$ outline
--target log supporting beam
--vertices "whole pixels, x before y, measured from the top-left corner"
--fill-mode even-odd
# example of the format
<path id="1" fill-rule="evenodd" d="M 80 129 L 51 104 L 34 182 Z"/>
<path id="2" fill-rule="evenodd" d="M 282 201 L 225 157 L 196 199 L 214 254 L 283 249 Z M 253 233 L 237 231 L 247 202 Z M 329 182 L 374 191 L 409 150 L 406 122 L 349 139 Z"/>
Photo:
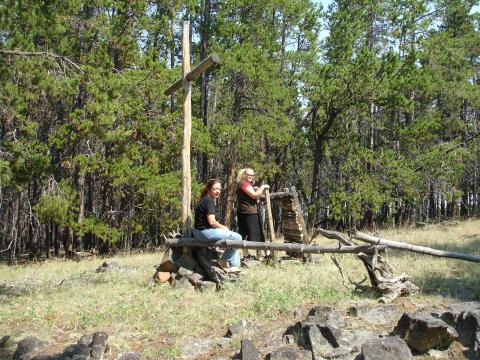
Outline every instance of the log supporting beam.
<path id="1" fill-rule="evenodd" d="M 235 248 L 278 251 L 294 252 L 307 254 L 340 253 L 364 253 L 366 254 L 375 252 L 375 246 L 366 245 L 354 246 L 330 246 L 310 245 L 294 243 L 280 243 L 258 242 L 247 241 L 221 240 L 209 242 L 200 241 L 194 238 L 176 238 L 172 239 L 165 239 L 165 245 L 172 247 L 184 246 L 187 247 L 207 247 L 230 248 Z"/>

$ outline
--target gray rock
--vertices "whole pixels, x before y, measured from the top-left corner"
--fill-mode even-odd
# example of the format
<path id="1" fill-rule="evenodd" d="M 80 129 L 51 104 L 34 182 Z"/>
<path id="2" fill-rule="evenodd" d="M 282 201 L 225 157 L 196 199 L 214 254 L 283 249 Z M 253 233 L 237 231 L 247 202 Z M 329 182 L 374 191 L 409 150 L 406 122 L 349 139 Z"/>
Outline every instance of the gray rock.
<path id="1" fill-rule="evenodd" d="M 370 324 L 375 324 L 382 325 L 390 323 L 394 321 L 398 321 L 399 314 L 395 305 L 391 304 L 376 305 L 360 304 L 355 304 L 349 308 L 348 312 L 349 316 L 358 317 L 364 320 Z"/>
<path id="2" fill-rule="evenodd" d="M 316 306 L 310 310 L 307 316 L 306 321 L 310 322 L 314 322 L 319 324 L 323 326 L 332 326 L 336 328 L 341 328 L 345 326 L 345 323 L 343 318 L 339 312 L 333 308 L 329 306 L 324 306 L 320 305 Z"/>
<path id="3" fill-rule="evenodd" d="M 187 277 L 195 273 L 193 271 L 183 267 L 179 267 L 178 271 L 177 269 L 177 274 L 184 277 Z"/>
<path id="4" fill-rule="evenodd" d="M 408 360 L 412 359 L 412 355 L 410 350 L 408 346 L 405 341 L 397 337 L 386 337 L 386 338 L 368 341 L 362 345 L 361 349 L 364 360 Z"/>
<path id="5" fill-rule="evenodd" d="M 77 344 L 81 344 L 90 347 L 91 344 L 93 339 L 93 334 L 89 334 L 81 336 L 77 342 Z"/>
<path id="6" fill-rule="evenodd" d="M 107 345 L 108 335 L 104 332 L 97 332 L 93 334 L 91 346 L 91 352 L 90 354 L 92 359 L 97 360 L 101 359 L 105 351 Z"/>
<path id="7" fill-rule="evenodd" d="M 242 319 L 236 323 L 229 326 L 226 335 L 227 337 L 248 338 L 253 336 L 257 330 L 257 328 L 254 324 L 249 321 L 245 319 Z"/>
<path id="8" fill-rule="evenodd" d="M 180 288 L 189 289 L 194 289 L 194 287 L 191 283 L 188 278 L 184 277 L 181 277 L 181 278 L 175 281 L 175 286 Z"/>
<path id="9" fill-rule="evenodd" d="M 103 262 L 103 264 L 95 271 L 100 272 L 107 272 L 118 271 L 130 273 L 135 273 L 136 271 L 134 268 L 114 262 Z"/>
<path id="10" fill-rule="evenodd" d="M 134 352 L 123 352 L 125 353 L 120 353 L 116 358 L 115 360 L 141 360 L 141 354 Z"/>
<path id="11" fill-rule="evenodd" d="M 217 290 L 217 284 L 213 282 L 209 281 L 201 281 L 197 284 L 200 290 L 206 292 L 213 292 Z"/>
<path id="12" fill-rule="evenodd" d="M 470 357 L 480 358 L 480 309 L 475 311 L 471 311 L 463 312 L 457 317 L 457 322 L 456 329 L 459 334 L 459 340 L 461 344 L 469 348 Z"/>
<path id="13" fill-rule="evenodd" d="M 296 349 L 289 347 L 284 346 L 274 351 L 267 355 L 267 360 L 312 360 L 312 352 L 307 350 Z"/>
<path id="14" fill-rule="evenodd" d="M 455 329 L 440 319 L 438 319 L 429 314 L 418 312 L 414 313 L 404 313 L 394 329 L 393 333 L 403 338 L 410 347 L 421 353 L 427 352 L 431 349 L 446 349 L 454 339 L 458 338 L 458 334 Z"/>
<path id="15" fill-rule="evenodd" d="M 15 341 L 14 340 L 11 336 L 8 335 L 4 335 L 0 340 L 0 348 L 9 348 L 15 345 Z"/>
<path id="16" fill-rule="evenodd" d="M 260 355 L 259 351 L 253 343 L 253 342 L 247 339 L 242 339 L 241 342 L 240 359 L 243 360 L 258 360 Z"/>
<path id="17" fill-rule="evenodd" d="M 277 326 L 279 327 L 272 328 L 270 332 L 264 337 L 264 345 L 261 350 L 262 353 L 267 354 L 272 352 L 280 347 L 282 347 L 286 344 L 289 344 L 289 340 L 292 340 L 290 344 L 295 344 L 295 341 L 293 335 L 286 335 L 287 328 L 283 326 Z"/>
<path id="18" fill-rule="evenodd" d="M 299 345 L 307 350 L 311 350 L 315 359 L 332 358 L 343 356 L 349 354 L 354 350 L 346 341 L 341 338 L 341 331 L 332 327 L 322 327 L 315 323 L 302 322 L 301 335 L 299 338 Z"/>
<path id="19" fill-rule="evenodd" d="M 211 352 L 214 348 L 215 344 L 211 339 L 189 339 L 185 342 L 184 342 L 181 348 L 182 356 L 181 354 L 181 359 L 188 360 L 192 359 L 192 360 L 197 358 L 201 356 L 205 356 Z"/>
<path id="20" fill-rule="evenodd" d="M 57 356 L 63 358 L 79 358 L 77 359 L 84 358 L 88 359 L 90 358 L 91 350 L 92 350 L 90 346 L 82 344 L 72 344 L 74 345 L 70 345 L 65 348 L 62 354 L 58 354 Z"/>
<path id="21" fill-rule="evenodd" d="M 214 340 L 215 344 L 216 345 L 221 348 L 225 348 L 230 345 L 230 344 L 232 341 L 232 339 L 227 337 L 219 337 Z"/>
<path id="22" fill-rule="evenodd" d="M 371 331 L 361 330 L 344 330 L 342 334 L 341 339 L 342 340 L 350 345 L 353 349 L 353 351 L 358 353 L 361 351 L 361 347 L 365 342 L 369 341 L 373 341 L 379 339 L 379 335 Z"/>
<path id="23" fill-rule="evenodd" d="M 13 360 L 30 360 L 34 355 L 34 353 L 45 348 L 48 344 L 48 342 L 37 338 L 33 336 L 29 336 L 19 342 L 16 350 L 13 356 Z"/>

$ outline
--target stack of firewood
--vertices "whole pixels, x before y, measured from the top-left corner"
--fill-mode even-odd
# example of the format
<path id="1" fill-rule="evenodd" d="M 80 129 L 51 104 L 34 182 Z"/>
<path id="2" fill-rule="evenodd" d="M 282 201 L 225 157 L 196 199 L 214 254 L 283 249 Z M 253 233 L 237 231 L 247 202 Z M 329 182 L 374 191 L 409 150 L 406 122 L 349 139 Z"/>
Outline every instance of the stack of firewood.
<path id="1" fill-rule="evenodd" d="M 283 196 L 281 201 L 282 215 L 282 231 L 285 241 L 287 242 L 304 243 L 305 241 L 300 221 L 299 216 L 295 210 L 295 205 L 293 196 Z"/>

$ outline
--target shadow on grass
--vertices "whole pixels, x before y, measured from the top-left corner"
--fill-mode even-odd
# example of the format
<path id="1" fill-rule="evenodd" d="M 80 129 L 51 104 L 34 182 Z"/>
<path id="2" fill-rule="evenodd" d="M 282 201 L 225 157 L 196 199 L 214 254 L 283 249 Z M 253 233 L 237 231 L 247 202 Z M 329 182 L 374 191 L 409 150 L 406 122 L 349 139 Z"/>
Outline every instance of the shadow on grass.
<path id="1" fill-rule="evenodd" d="M 475 270 L 475 274 L 465 272 L 465 276 L 444 276 L 437 274 L 431 274 L 421 277 L 413 277 L 412 282 L 417 285 L 422 293 L 429 295 L 440 295 L 455 298 L 461 301 L 467 301 L 480 300 L 480 272 Z"/>

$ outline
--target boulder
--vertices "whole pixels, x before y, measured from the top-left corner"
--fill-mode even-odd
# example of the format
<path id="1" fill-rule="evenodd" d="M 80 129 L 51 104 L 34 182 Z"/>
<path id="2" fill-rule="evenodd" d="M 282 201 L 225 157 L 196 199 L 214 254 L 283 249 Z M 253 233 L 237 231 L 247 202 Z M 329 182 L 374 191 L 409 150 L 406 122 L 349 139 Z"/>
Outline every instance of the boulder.
<path id="1" fill-rule="evenodd" d="M 307 350 L 296 349 L 289 347 L 283 346 L 267 355 L 266 359 L 269 360 L 312 360 L 312 352 Z"/>
<path id="2" fill-rule="evenodd" d="M 229 326 L 226 335 L 228 337 L 246 338 L 250 338 L 254 335 L 257 330 L 257 328 L 254 324 L 249 321 L 245 319 L 241 319 L 240 321 Z"/>
<path id="3" fill-rule="evenodd" d="M 141 354 L 134 352 L 123 352 L 125 353 L 120 353 L 116 358 L 115 360 L 141 360 L 142 358 Z"/>
<path id="4" fill-rule="evenodd" d="M 459 315 L 457 319 L 457 324 L 456 329 L 459 335 L 459 342 L 463 345 L 469 348 L 472 358 L 473 356 L 478 360 L 480 357 L 480 309 L 475 311 L 470 311 L 464 312 Z"/>
<path id="5" fill-rule="evenodd" d="M 200 282 L 196 284 L 199 289 L 204 292 L 209 292 L 209 291 L 213 292 L 217 290 L 217 284 L 213 282 L 209 281 L 200 281 Z"/>
<path id="6" fill-rule="evenodd" d="M 397 337 L 391 336 L 385 338 L 367 341 L 361 347 L 362 354 L 364 360 L 408 360 L 412 359 L 412 354 L 408 346 L 405 341 Z"/>
<path id="7" fill-rule="evenodd" d="M 317 323 L 321 325 L 325 325 L 332 326 L 338 328 L 345 326 L 345 323 L 343 318 L 339 312 L 333 308 L 329 306 L 324 306 L 320 305 L 316 306 L 310 310 L 306 318 L 306 321 L 311 322 Z"/>
<path id="8" fill-rule="evenodd" d="M 258 360 L 260 356 L 260 354 L 253 342 L 247 339 L 242 339 L 241 342 L 240 359 L 243 360 Z"/>
<path id="9" fill-rule="evenodd" d="M 90 346 L 91 347 L 91 351 L 90 355 L 92 360 L 100 360 L 102 357 L 104 353 L 107 346 L 108 335 L 104 332 L 97 332 L 95 333 L 94 333 L 92 338 L 92 342 Z"/>
<path id="10" fill-rule="evenodd" d="M 13 360 L 28 360 L 33 358 L 35 352 L 37 352 L 45 348 L 48 344 L 48 342 L 40 339 L 34 336 L 30 336 L 25 338 L 18 343 L 17 348 L 13 356 Z"/>
<path id="11" fill-rule="evenodd" d="M 427 352 L 431 349 L 444 349 L 448 347 L 454 339 L 458 338 L 458 334 L 453 327 L 449 325 L 442 320 L 436 318 L 429 314 L 418 312 L 414 313 L 404 313 L 394 329 L 393 334 L 399 336 L 405 340 L 409 347 L 421 353 Z"/>
<path id="12" fill-rule="evenodd" d="M 290 333 L 294 335 L 298 345 L 307 350 L 309 350 L 313 353 L 314 359 L 333 358 L 343 356 L 349 354 L 354 351 L 354 348 L 346 341 L 342 338 L 342 330 L 331 326 L 323 326 L 316 323 L 305 321 L 299 322 L 293 327 L 286 331 L 288 335 Z"/>
<path id="13" fill-rule="evenodd" d="M 384 325 L 398 320 L 399 315 L 396 306 L 392 304 L 373 305 L 363 304 L 355 304 L 348 309 L 348 314 L 353 317 L 358 317 L 370 324 L 380 325 Z"/>
<path id="14" fill-rule="evenodd" d="M 361 352 L 361 347 L 365 342 L 369 341 L 373 341 L 379 339 L 379 335 L 371 331 L 363 330 L 343 330 L 342 333 L 341 339 L 350 345 L 353 349 L 353 351 L 358 353 Z"/>
<path id="15" fill-rule="evenodd" d="M 456 303 L 449 306 L 448 310 L 442 312 L 438 310 L 434 315 L 441 319 L 451 326 L 455 328 L 459 335 L 459 342 L 463 345 L 469 348 L 469 356 L 473 358 L 480 358 L 480 302 L 474 301 L 468 302 Z"/>
<path id="16" fill-rule="evenodd" d="M 97 268 L 96 272 L 108 272 L 117 271 L 131 273 L 135 273 L 136 271 L 134 268 L 114 262 L 104 262 L 101 266 Z"/>
<path id="17" fill-rule="evenodd" d="M 181 359 L 196 359 L 200 357 L 205 356 L 211 352 L 214 348 L 215 344 L 211 339 L 189 339 L 185 342 L 184 342 L 181 348 Z"/>

